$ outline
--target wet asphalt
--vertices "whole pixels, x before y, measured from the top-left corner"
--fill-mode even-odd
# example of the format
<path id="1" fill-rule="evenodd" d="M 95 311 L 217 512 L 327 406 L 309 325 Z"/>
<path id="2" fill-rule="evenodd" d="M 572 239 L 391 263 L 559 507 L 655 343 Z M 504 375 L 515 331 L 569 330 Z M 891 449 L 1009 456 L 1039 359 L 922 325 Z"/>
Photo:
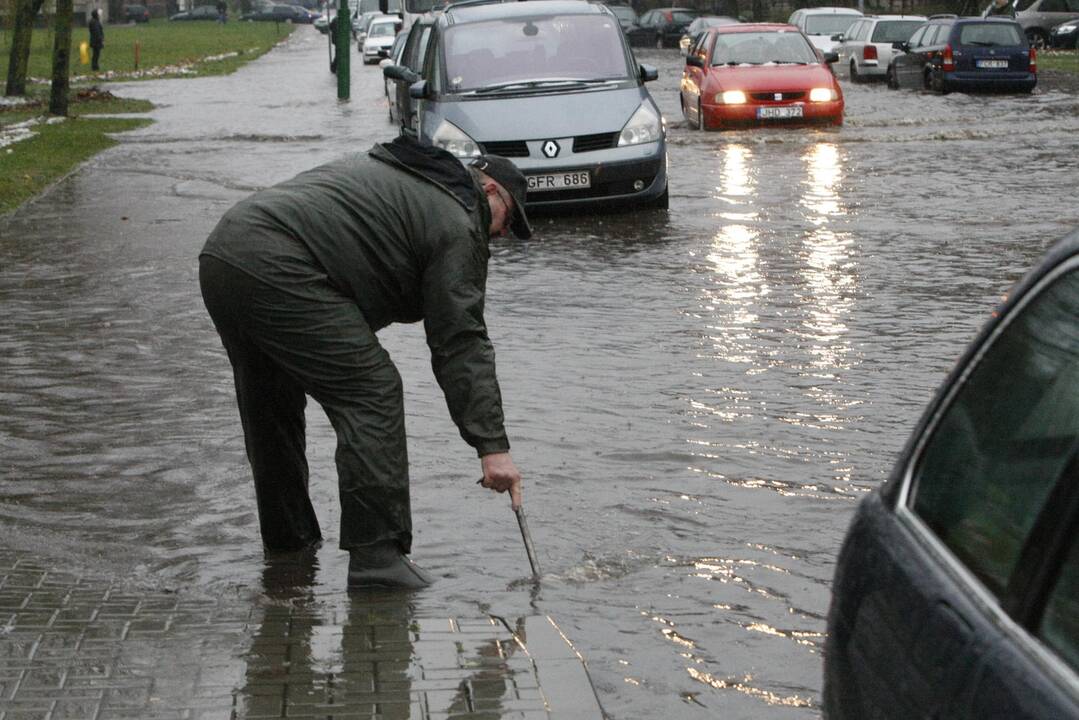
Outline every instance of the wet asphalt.
<path id="1" fill-rule="evenodd" d="M 679 57 L 675 51 L 641 50 L 637 59 L 660 67 L 660 79 L 649 85 L 669 124 L 671 211 L 540 219 L 531 242 L 497 239 L 492 243 L 487 317 L 496 348 L 514 456 L 526 476 L 526 508 L 546 578 L 534 587 L 509 503 L 474 486 L 479 464 L 456 434 L 431 373 L 420 326 L 390 327 L 380 336 L 404 375 L 416 528 L 414 559 L 441 578 L 431 589 L 400 600 L 413 618 L 551 615 L 584 655 L 606 710 L 615 718 L 695 717 L 790 718 L 818 717 L 822 640 L 832 564 L 855 502 L 882 481 L 932 391 L 1003 293 L 1054 241 L 1079 224 L 1074 157 L 1079 149 L 1079 96 L 1054 90 L 1023 96 L 938 96 L 844 83 L 848 118 L 841 129 L 772 129 L 702 134 L 684 126 L 678 104 Z M 0 222 L 0 455 L 0 544 L 64 568 L 87 569 L 148 592 L 179 590 L 258 598 L 279 589 L 268 586 L 227 361 L 200 303 L 196 254 L 219 216 L 239 198 L 312 166 L 392 138 L 379 71 L 354 62 L 351 102 L 338 104 L 322 35 L 301 26 L 287 43 L 230 77 L 115 84 L 110 91 L 155 102 L 154 125 L 131 133 L 41 197 Z M 346 556 L 335 549 L 337 516 L 332 429 L 313 405 L 308 413 L 312 491 L 327 542 L 304 592 L 328 602 L 342 595 Z"/>

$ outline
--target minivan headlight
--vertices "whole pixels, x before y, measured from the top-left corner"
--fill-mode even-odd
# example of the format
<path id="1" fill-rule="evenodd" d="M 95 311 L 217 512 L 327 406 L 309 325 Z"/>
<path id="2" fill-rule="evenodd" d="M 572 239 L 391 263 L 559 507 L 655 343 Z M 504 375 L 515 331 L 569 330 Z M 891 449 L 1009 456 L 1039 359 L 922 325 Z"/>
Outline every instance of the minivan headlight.
<path id="1" fill-rule="evenodd" d="M 663 134 L 662 123 L 659 116 L 649 103 L 644 102 L 638 108 L 621 131 L 618 142 L 618 146 L 625 146 L 659 141 Z"/>
<path id="2" fill-rule="evenodd" d="M 463 131 L 448 121 L 443 120 L 432 136 L 432 144 L 449 152 L 455 156 L 461 158 L 476 157 L 480 155 L 479 145 Z"/>

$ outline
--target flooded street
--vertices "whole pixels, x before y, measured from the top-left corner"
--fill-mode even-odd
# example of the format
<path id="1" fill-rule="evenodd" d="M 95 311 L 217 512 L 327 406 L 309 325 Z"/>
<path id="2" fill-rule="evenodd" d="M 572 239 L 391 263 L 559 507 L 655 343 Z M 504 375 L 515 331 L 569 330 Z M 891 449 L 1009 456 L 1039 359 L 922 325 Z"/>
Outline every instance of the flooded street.
<path id="1" fill-rule="evenodd" d="M 812 718 L 820 715 L 821 652 L 834 558 L 856 501 L 882 481 L 933 390 L 1004 292 L 1056 240 L 1079 224 L 1074 161 L 1079 144 L 1079 97 L 1052 91 L 1026 96 L 939 96 L 845 83 L 847 121 L 841 129 L 774 129 L 702 134 L 685 126 L 677 100 L 682 58 L 675 51 L 639 50 L 638 60 L 659 66 L 659 80 L 648 85 L 668 120 L 670 212 L 537 219 L 532 241 L 493 240 L 487 304 L 515 461 L 526 476 L 525 502 L 545 579 L 534 588 L 509 502 L 475 486 L 480 466 L 448 417 L 420 326 L 393 326 L 379 335 L 404 376 L 415 529 L 414 560 L 440 578 L 434 586 L 400 602 L 413 617 L 551 615 L 586 658 L 602 704 L 613 718 Z M 41 199 L 0 222 L 0 463 L 0 542 L 71 569 L 90 568 L 139 586 L 246 596 L 264 593 L 262 551 L 228 362 L 198 295 L 197 252 L 222 212 L 246 195 L 339 155 L 391 139 L 380 71 L 353 59 L 352 102 L 338 105 L 323 36 L 302 26 L 286 44 L 232 76 L 113 85 L 112 92 L 155 102 L 154 125 L 129 134 Z M 342 597 L 348 556 L 336 549 L 338 512 L 333 430 L 313 402 L 307 411 L 312 493 L 326 539 L 310 589 L 316 602 L 335 603 Z"/>

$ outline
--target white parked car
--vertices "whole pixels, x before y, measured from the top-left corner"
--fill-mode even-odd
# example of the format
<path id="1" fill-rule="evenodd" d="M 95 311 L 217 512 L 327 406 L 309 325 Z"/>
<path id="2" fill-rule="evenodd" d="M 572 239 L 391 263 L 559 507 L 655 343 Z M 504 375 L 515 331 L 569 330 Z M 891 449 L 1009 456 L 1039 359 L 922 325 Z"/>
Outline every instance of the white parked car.
<path id="1" fill-rule="evenodd" d="M 809 38 L 814 47 L 824 53 L 835 52 L 839 43 L 832 36 L 845 33 L 857 19 L 863 17 L 863 13 L 853 8 L 839 7 L 815 7 L 799 9 L 793 12 L 788 19 L 788 23 L 797 27 Z"/>
<path id="2" fill-rule="evenodd" d="M 382 59 L 388 57 L 402 23 L 401 19 L 393 14 L 374 18 L 369 23 L 360 48 L 364 64 L 372 64 L 377 63 Z"/>
<path id="3" fill-rule="evenodd" d="M 905 15 L 882 15 L 865 17 L 856 21 L 843 36 L 837 48 L 839 60 L 834 67 L 848 71 L 851 82 L 860 82 L 870 78 L 884 79 L 889 64 L 894 54 L 902 52 L 893 48 L 892 42 L 907 42 L 915 30 L 927 20 L 925 16 Z"/>

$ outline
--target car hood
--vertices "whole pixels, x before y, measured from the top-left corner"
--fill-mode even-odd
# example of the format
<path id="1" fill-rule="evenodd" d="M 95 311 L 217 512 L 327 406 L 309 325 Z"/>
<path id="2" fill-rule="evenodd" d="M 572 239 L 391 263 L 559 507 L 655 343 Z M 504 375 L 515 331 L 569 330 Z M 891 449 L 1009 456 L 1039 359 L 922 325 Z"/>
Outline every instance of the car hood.
<path id="1" fill-rule="evenodd" d="M 815 87 L 832 87 L 835 82 L 834 76 L 828 66 L 817 64 L 802 66 L 792 65 L 734 66 L 713 68 L 711 75 L 714 83 L 722 89 L 738 89 L 747 92 L 782 92 L 803 91 Z"/>
<path id="2" fill-rule="evenodd" d="M 643 87 L 634 86 L 620 89 L 521 97 L 502 97 L 480 100 L 472 99 L 443 103 L 443 113 L 445 118 L 478 141 L 501 141 L 567 137 L 620 131 L 646 97 Z M 425 131 L 434 133 L 436 128 L 432 127 Z"/>

